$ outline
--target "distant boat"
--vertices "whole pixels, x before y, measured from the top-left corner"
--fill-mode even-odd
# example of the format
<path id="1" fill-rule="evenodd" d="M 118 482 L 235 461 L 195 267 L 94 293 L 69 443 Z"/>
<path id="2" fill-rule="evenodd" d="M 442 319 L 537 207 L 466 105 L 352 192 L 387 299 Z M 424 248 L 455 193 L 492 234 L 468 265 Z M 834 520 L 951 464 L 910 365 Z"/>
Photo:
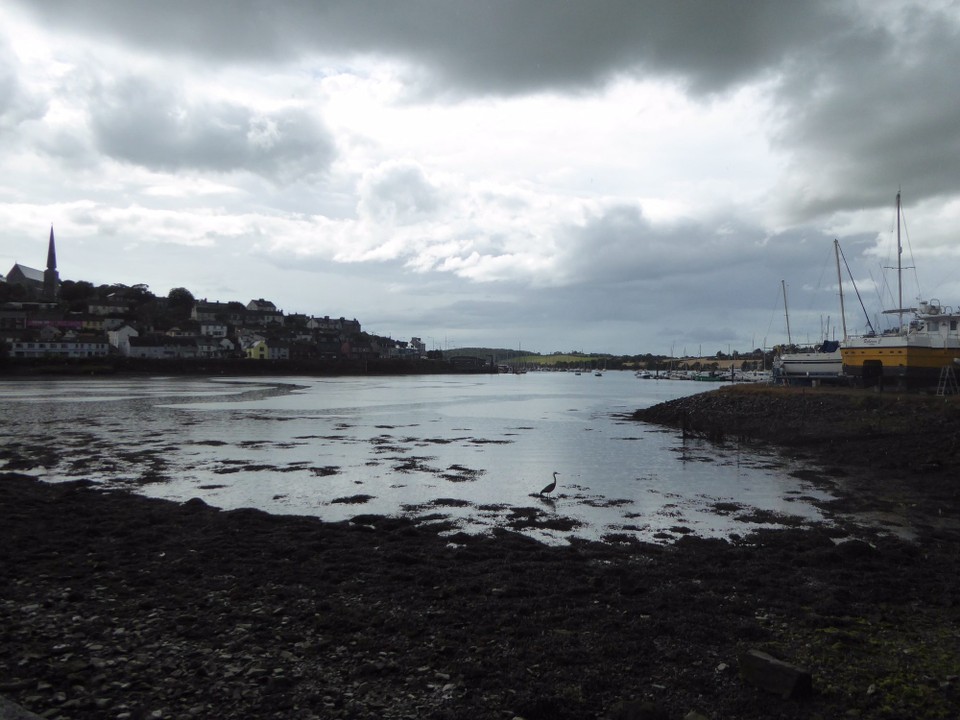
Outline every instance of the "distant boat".
<path id="1" fill-rule="evenodd" d="M 749 371 L 739 370 L 734 373 L 733 382 L 758 383 L 769 383 L 773 381 L 773 376 L 771 370 L 753 370 Z"/>
<path id="2" fill-rule="evenodd" d="M 725 373 L 719 373 L 712 371 L 705 371 L 703 372 L 697 372 L 692 376 L 692 380 L 706 382 L 717 382 L 730 380 L 730 376 Z"/>
<path id="3" fill-rule="evenodd" d="M 526 362 L 520 362 L 519 358 L 523 357 L 522 352 L 522 346 L 518 345 L 518 353 L 516 361 L 513 367 L 513 373 L 518 375 L 521 374 L 526 374 L 527 371 Z"/>
<path id="4" fill-rule="evenodd" d="M 882 384 L 886 379 L 909 385 L 935 385 L 949 368 L 953 371 L 956 359 L 960 358 L 960 311 L 943 305 L 936 299 L 920 300 L 916 308 L 904 308 L 902 298 L 901 196 L 898 191 L 896 198 L 897 221 L 898 293 L 898 307 L 884 312 L 898 316 L 897 328 L 877 334 L 873 329 L 865 335 L 845 339 L 840 346 L 843 371 L 865 385 Z M 905 322 L 904 315 L 911 315 L 912 319 Z"/>

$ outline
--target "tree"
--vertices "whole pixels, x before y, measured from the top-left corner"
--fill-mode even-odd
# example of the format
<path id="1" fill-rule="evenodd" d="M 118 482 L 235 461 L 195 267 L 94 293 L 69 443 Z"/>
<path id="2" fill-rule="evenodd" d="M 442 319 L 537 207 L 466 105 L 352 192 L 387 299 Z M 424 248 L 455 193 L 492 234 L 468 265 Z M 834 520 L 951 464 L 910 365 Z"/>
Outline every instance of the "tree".
<path id="1" fill-rule="evenodd" d="M 134 304 L 139 305 L 147 303 L 156 299 L 156 296 L 149 290 L 149 286 L 147 284 L 139 283 L 131 286 L 127 292 L 127 296 Z"/>
<path id="2" fill-rule="evenodd" d="M 65 280 L 61 283 L 60 294 L 60 298 L 67 302 L 72 302 L 84 300 L 88 300 L 94 297 L 96 290 L 92 283 L 85 281 L 77 281 Z"/>
<path id="3" fill-rule="evenodd" d="M 171 314 L 178 319 L 185 319 L 189 317 L 196 300 L 193 295 L 188 289 L 182 287 L 178 287 L 170 290 L 167 297 Z"/>
<path id="4" fill-rule="evenodd" d="M 12 284 L 4 282 L 0 282 L 0 302 L 17 301 L 21 301 L 28 300 L 30 295 L 26 287 L 16 284 Z"/>
<path id="5" fill-rule="evenodd" d="M 83 311 L 90 302 L 96 298 L 96 289 L 91 282 L 83 281 L 76 281 L 66 280 L 61 283 L 59 300 L 68 309 L 72 311 Z"/>

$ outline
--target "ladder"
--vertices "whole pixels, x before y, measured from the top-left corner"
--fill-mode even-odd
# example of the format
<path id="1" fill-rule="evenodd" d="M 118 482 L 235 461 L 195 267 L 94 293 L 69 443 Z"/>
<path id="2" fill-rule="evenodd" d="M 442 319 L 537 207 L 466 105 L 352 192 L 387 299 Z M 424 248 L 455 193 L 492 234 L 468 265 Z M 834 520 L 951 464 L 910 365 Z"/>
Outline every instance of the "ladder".
<path id="1" fill-rule="evenodd" d="M 937 390 L 937 396 L 953 395 L 959 393 L 957 380 L 952 366 L 943 366 L 941 370 Z"/>

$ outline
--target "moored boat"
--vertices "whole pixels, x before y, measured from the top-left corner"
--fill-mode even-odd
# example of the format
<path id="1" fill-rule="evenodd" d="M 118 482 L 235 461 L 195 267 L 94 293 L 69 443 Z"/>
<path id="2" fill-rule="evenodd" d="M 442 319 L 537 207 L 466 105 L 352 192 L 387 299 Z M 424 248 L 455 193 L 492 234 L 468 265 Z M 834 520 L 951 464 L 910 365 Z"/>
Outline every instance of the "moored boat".
<path id="1" fill-rule="evenodd" d="M 723 373 L 716 371 L 700 371 L 693 374 L 692 379 L 696 381 L 707 382 L 717 382 L 728 381 L 732 379 L 732 375 L 727 373 Z"/>

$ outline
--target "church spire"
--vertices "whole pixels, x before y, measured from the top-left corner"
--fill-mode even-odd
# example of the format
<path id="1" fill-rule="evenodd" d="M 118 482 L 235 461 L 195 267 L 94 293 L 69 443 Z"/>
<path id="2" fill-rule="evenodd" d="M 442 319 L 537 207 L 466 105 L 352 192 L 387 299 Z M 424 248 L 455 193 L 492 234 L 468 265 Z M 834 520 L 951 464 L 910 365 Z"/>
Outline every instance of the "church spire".
<path id="1" fill-rule="evenodd" d="M 44 297 L 49 301 L 56 300 L 59 294 L 60 284 L 59 275 L 56 268 L 56 256 L 53 226 L 51 225 L 48 250 L 47 267 L 44 273 Z"/>
<path id="2" fill-rule="evenodd" d="M 49 240 L 47 263 L 47 270 L 51 270 L 56 271 L 56 256 L 53 225 L 51 225 Z"/>

